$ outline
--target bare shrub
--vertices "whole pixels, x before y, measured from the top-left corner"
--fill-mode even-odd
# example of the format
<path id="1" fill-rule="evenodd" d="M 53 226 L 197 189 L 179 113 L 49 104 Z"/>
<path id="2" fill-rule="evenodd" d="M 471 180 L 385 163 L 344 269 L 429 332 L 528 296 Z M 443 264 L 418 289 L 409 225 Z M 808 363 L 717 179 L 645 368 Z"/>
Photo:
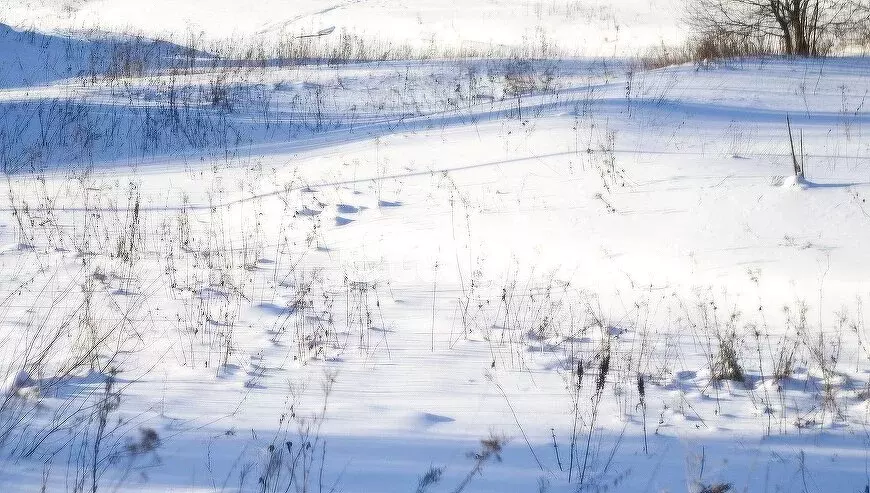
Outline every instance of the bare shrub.
<path id="1" fill-rule="evenodd" d="M 733 331 L 717 334 L 718 342 L 718 356 L 712 370 L 711 379 L 719 381 L 727 380 L 731 381 L 742 382 L 746 379 L 739 361 L 737 346 L 737 333 Z"/>
<path id="2" fill-rule="evenodd" d="M 822 56 L 827 54 L 834 45 L 867 24 L 870 13 L 870 5 L 864 0 L 820 0 L 812 1 L 790 0 L 694 0 L 688 5 L 687 22 L 701 35 L 723 37 L 741 42 L 759 37 L 776 39 L 779 51 L 787 55 L 804 56 Z"/>
<path id="3" fill-rule="evenodd" d="M 697 69 L 708 69 L 714 61 L 766 56 L 776 53 L 770 37 L 763 36 L 744 38 L 739 38 L 724 32 L 713 32 L 700 34 L 692 37 L 682 45 L 674 46 L 661 45 L 648 50 L 635 61 L 636 68 L 643 70 L 650 70 L 689 63 L 694 64 Z"/>

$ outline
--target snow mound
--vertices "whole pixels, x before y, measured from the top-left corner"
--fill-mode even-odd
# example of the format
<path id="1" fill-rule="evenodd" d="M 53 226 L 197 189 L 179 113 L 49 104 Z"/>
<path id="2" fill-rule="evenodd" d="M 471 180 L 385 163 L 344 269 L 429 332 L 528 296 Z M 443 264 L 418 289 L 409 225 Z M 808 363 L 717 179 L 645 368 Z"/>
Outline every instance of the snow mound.
<path id="1" fill-rule="evenodd" d="M 3 382 L 2 387 L 0 387 L 0 392 L 4 395 L 16 394 L 20 391 L 34 385 L 34 382 L 29 373 L 25 370 L 19 370 L 11 373 Z"/>
<path id="2" fill-rule="evenodd" d="M 810 183 L 803 177 L 794 175 L 786 177 L 782 180 L 781 187 L 786 189 L 795 188 L 806 189 L 810 187 Z"/>

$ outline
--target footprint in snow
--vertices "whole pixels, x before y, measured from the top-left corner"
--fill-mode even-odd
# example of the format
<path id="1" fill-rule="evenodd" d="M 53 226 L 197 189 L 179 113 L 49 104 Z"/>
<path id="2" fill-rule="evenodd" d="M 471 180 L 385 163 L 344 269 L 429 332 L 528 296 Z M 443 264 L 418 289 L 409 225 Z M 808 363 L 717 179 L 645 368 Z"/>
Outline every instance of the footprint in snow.
<path id="1" fill-rule="evenodd" d="M 318 210 L 311 209 L 306 206 L 301 210 L 296 212 L 297 217 L 298 216 L 304 216 L 308 217 L 320 215 L 322 211 Z"/>
<path id="2" fill-rule="evenodd" d="M 339 216 L 336 216 L 335 220 L 336 226 L 343 226 L 351 223 L 354 221 L 351 219 Z"/>
<path id="3" fill-rule="evenodd" d="M 218 374 L 218 378 L 229 378 L 234 376 L 241 370 L 240 366 L 233 364 L 228 363 L 221 366 Z"/>
<path id="4" fill-rule="evenodd" d="M 691 371 L 687 370 L 685 371 L 681 371 L 676 374 L 677 378 L 681 380 L 690 380 L 696 378 L 697 374 L 695 371 Z"/>
<path id="5" fill-rule="evenodd" d="M 401 203 L 403 202 L 397 201 L 393 201 L 379 200 L 378 202 L 378 206 L 381 207 L 398 207 L 404 204 Z"/>
<path id="6" fill-rule="evenodd" d="M 360 212 L 361 209 L 362 208 L 347 204 L 337 204 L 337 212 L 345 214 L 352 214 Z"/>
<path id="7" fill-rule="evenodd" d="M 257 305 L 257 308 L 269 314 L 276 316 L 282 315 L 291 311 L 290 308 L 273 303 L 265 302 Z"/>
<path id="8" fill-rule="evenodd" d="M 618 337 L 619 336 L 626 332 L 625 330 L 619 327 L 611 326 L 607 327 L 607 331 L 609 335 Z"/>
<path id="9" fill-rule="evenodd" d="M 413 420 L 416 428 L 429 428 L 439 424 L 455 422 L 455 419 L 450 417 L 426 412 L 421 413 L 417 413 Z"/>

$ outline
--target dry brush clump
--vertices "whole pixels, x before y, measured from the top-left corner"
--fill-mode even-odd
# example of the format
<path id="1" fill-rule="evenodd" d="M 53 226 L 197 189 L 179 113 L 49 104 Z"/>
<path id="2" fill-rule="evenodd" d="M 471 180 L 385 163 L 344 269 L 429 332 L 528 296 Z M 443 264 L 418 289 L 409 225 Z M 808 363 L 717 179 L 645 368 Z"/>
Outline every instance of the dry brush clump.
<path id="1" fill-rule="evenodd" d="M 653 70 L 676 65 L 691 64 L 698 70 L 711 68 L 717 63 L 729 60 L 737 60 L 775 55 L 777 51 L 770 37 L 762 36 L 737 39 L 724 33 L 714 32 L 694 36 L 680 45 L 670 46 L 662 44 L 648 49 L 634 60 L 633 65 L 639 70 Z"/>
<path id="2" fill-rule="evenodd" d="M 13 304 L 3 306 L 2 354 L 0 362 L 6 383 L 0 403 L 0 446 L 5 460 L 15 461 L 36 459 L 46 464 L 48 470 L 64 462 L 68 481 L 74 485 L 74 491 L 96 491 L 107 484 L 103 477 L 109 468 L 117 466 L 128 472 L 134 463 L 153 454 L 161 442 L 155 432 L 144 428 L 139 438 L 133 437 L 138 426 L 136 419 L 122 415 L 112 418 L 120 406 L 123 392 L 135 379 L 130 355 L 142 348 L 141 333 L 145 328 L 141 322 L 139 310 L 145 299 L 135 297 L 127 307 L 111 301 L 112 294 L 91 277 L 87 264 L 61 285 L 58 278 L 38 274 L 27 283 L 15 287 L 14 298 L 37 289 L 43 294 L 23 314 Z M 85 278 L 83 285 L 76 281 L 76 277 Z"/>
<path id="3" fill-rule="evenodd" d="M 7 253 L 4 261 L 19 265 L 3 278 L 4 301 L 0 302 L 0 374 L 5 381 L 0 404 L 0 448 L 6 461 L 37 460 L 46 465 L 45 481 L 54 485 L 63 469 L 66 482 L 74 492 L 117 488 L 142 460 L 155 460 L 161 437 L 152 429 L 140 426 L 139 417 L 120 411 L 125 390 L 139 379 L 138 357 L 153 326 L 150 316 L 152 291 L 145 289 L 140 264 L 149 257 L 148 225 L 137 187 L 112 189 L 95 186 L 87 174 L 69 178 L 61 184 L 42 175 L 8 178 L 11 207 L 23 219 L 18 241 L 24 246 Z"/>
<path id="4" fill-rule="evenodd" d="M 721 418 L 726 402 L 744 399 L 755 409 L 759 431 L 766 434 L 798 432 L 857 419 L 855 399 L 864 380 L 854 371 L 845 371 L 844 361 L 850 361 L 860 369 L 868 351 L 847 349 L 846 335 L 859 333 L 858 340 L 865 340 L 860 310 L 842 310 L 833 321 L 810 322 L 810 306 L 799 301 L 774 314 L 762 307 L 735 303 L 726 293 L 709 290 L 696 291 L 692 303 L 675 294 L 666 296 L 651 291 L 630 302 L 626 300 L 604 309 L 598 297 L 550 277 L 534 276 L 527 280 L 512 271 L 497 290 L 491 282 L 475 277 L 457 301 L 456 323 L 474 324 L 463 333 L 483 333 L 493 359 L 493 368 L 522 371 L 543 364 L 552 369 L 556 357 L 564 377 L 574 429 L 552 432 L 558 467 L 573 479 L 594 474 L 598 479 L 601 467 L 592 468 L 586 450 L 597 450 L 593 440 L 601 408 L 637 425 L 644 438 L 644 450 L 650 450 L 648 435 L 658 434 L 667 413 L 685 414 L 702 427 Z M 661 401 L 660 424 L 647 430 L 647 412 Z M 712 396 L 707 402 L 696 403 L 686 400 L 690 391 Z M 473 318 L 462 312 L 465 306 L 475 306 L 478 312 Z M 566 438 L 567 444 L 559 445 L 559 434 Z M 676 389 L 673 400 L 665 394 Z M 479 301 L 471 302 L 469 292 Z"/>

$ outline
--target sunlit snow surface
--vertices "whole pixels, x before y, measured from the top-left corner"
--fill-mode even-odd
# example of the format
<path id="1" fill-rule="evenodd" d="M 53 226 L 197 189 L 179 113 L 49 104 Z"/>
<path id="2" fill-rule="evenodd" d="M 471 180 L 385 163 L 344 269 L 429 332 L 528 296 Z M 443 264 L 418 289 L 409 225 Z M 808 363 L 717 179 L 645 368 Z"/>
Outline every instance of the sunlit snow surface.
<path id="1" fill-rule="evenodd" d="M 22 376 L 29 347 L 41 347 L 53 327 L 117 328 L 98 352 L 114 356 L 121 407 L 110 412 L 116 443 L 149 427 L 162 438 L 156 452 L 100 466 L 106 491 L 262 491 L 270 445 L 299 451 L 298 420 L 322 410 L 325 374 L 335 377 L 314 451 L 311 488 L 351 492 L 410 492 L 430 466 L 446 467 L 436 491 L 453 491 L 474 465 L 468 456 L 491 431 L 511 438 L 499 461 L 487 462 L 465 491 L 577 490 L 581 462 L 588 491 L 700 491 L 700 484 L 732 483 L 736 491 L 861 491 L 866 485 L 868 359 L 865 304 L 870 294 L 870 140 L 866 135 L 870 61 L 858 58 L 799 61 L 768 59 L 643 71 L 611 58 L 529 62 L 505 60 L 393 62 L 229 68 L 199 58 L 186 68 L 167 69 L 184 49 L 166 44 L 140 76 L 103 76 L 113 60 L 96 41 L 4 30 L 0 133 L 5 180 L 0 216 L 1 376 L 10 399 L 42 403 L 5 446 L 0 481 L 8 491 L 67 490 L 77 455 L 62 447 L 82 434 L 50 433 L 37 453 L 21 457 L 48 421 L 100 396 L 106 376 L 80 368 L 57 383 L 66 355 L 88 341 L 68 340 Z M 300 19 L 265 1 L 234 12 L 215 2 L 153 2 L 135 16 L 125 1 L 73 2 L 57 17 L 54 3 L 8 6 L 5 16 L 58 29 L 80 26 L 96 11 L 102 28 L 181 32 L 188 21 L 223 36 L 231 23 L 242 34 L 299 22 L 317 29 L 350 21 L 370 32 L 386 11 L 396 16 L 389 35 L 411 39 L 435 29 L 445 41 L 466 36 L 462 23 L 530 22 L 496 29 L 484 41 L 510 42 L 536 22 L 534 2 L 494 2 L 459 10 L 431 0 L 404 11 L 396 2 L 305 3 Z M 734 344 L 745 382 L 711 381 L 722 341 Z M 786 117 L 805 165 L 806 180 L 794 180 Z M 789 376 L 776 378 L 777 364 L 795 346 Z M 612 356 L 599 399 L 594 395 L 606 351 Z M 575 421 L 576 363 L 584 367 Z M 637 389 L 637 374 L 645 376 L 644 406 Z M 633 36 L 631 15 L 620 32 Z"/>

